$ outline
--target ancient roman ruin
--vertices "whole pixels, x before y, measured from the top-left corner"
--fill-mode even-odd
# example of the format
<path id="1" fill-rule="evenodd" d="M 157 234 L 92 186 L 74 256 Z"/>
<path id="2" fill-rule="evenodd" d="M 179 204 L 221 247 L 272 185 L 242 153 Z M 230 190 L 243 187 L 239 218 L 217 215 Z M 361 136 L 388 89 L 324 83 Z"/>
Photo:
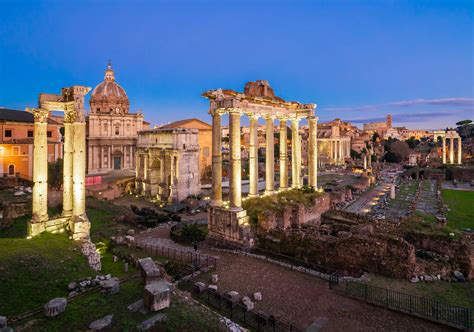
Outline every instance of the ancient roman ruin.
<path id="1" fill-rule="evenodd" d="M 440 136 L 442 140 L 442 163 L 447 165 L 446 154 L 447 154 L 446 147 L 446 139 L 449 139 L 449 164 L 455 164 L 454 159 L 455 154 L 455 150 L 454 145 L 456 139 L 457 141 L 457 164 L 461 164 L 462 154 L 462 143 L 461 138 L 458 133 L 454 130 L 441 130 L 436 132 L 435 130 L 434 135 L 436 141 Z"/>
<path id="2" fill-rule="evenodd" d="M 211 206 L 209 210 L 209 232 L 208 239 L 232 243 L 238 246 L 253 246 L 253 240 L 250 230 L 249 220 L 246 212 L 242 207 L 241 182 L 241 116 L 247 115 L 250 120 L 250 152 L 249 159 L 250 187 L 249 198 L 258 196 L 257 133 L 258 118 L 264 118 L 266 123 L 266 167 L 265 178 L 266 184 L 265 195 L 275 194 L 274 157 L 274 122 L 277 118 L 280 123 L 280 167 L 279 190 L 287 190 L 289 187 L 287 170 L 288 166 L 287 147 L 287 121 L 291 121 L 292 138 L 291 167 L 291 188 L 298 188 L 302 187 L 301 172 L 301 141 L 299 133 L 299 122 L 306 117 L 309 123 L 308 175 L 310 187 L 317 188 L 317 170 L 318 166 L 316 149 L 317 143 L 317 118 L 314 114 L 316 104 L 303 104 L 296 102 L 288 102 L 275 95 L 268 82 L 264 80 L 254 82 L 247 82 L 244 93 L 231 90 L 211 90 L 204 92 L 203 96 L 209 99 L 210 103 L 209 113 L 212 117 L 213 136 L 212 145 L 212 189 Z M 222 145 L 221 117 L 229 113 L 230 143 L 230 181 L 229 202 L 222 200 Z"/>
<path id="3" fill-rule="evenodd" d="M 28 225 L 28 237 L 33 237 L 45 231 L 57 232 L 66 228 L 70 230 L 74 240 L 86 239 L 89 237 L 90 223 L 86 214 L 85 205 L 86 140 L 86 128 L 84 106 L 84 96 L 92 89 L 84 86 L 74 86 L 62 89 L 61 94 L 39 94 L 39 108 L 31 108 L 26 110 L 34 114 L 34 153 L 32 218 Z M 48 215 L 48 166 L 47 143 L 47 120 L 50 111 L 64 111 L 64 125 L 65 129 L 64 144 L 63 189 L 63 208 L 62 215 L 58 218 L 50 219 Z"/>
<path id="4" fill-rule="evenodd" d="M 192 129 L 178 128 L 176 129 L 156 129 L 141 131 L 139 135 L 137 147 L 136 184 L 136 192 L 150 199 L 156 199 L 161 202 L 168 203 L 172 203 L 181 201 L 191 195 L 199 195 L 200 188 L 199 161 L 198 129 Z"/>

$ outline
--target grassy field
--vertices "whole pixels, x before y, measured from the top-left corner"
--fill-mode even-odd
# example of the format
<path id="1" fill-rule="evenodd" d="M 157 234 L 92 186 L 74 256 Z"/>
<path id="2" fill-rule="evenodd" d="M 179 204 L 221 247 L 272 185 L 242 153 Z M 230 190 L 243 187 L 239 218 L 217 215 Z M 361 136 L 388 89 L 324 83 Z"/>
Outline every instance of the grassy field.
<path id="1" fill-rule="evenodd" d="M 407 280 L 394 279 L 377 275 L 370 275 L 371 280 L 370 284 L 380 287 L 413 295 L 429 298 L 448 303 L 468 307 L 474 307 L 474 283 L 470 282 L 466 283 L 456 283 L 440 282 L 426 283 L 422 282 L 416 283 L 412 283 Z"/>
<path id="2" fill-rule="evenodd" d="M 156 313 L 149 313 L 145 315 L 138 312 L 133 313 L 128 310 L 127 306 L 142 298 L 143 288 L 139 279 L 134 279 L 120 285 L 120 293 L 110 294 L 93 293 L 78 298 L 68 304 L 65 313 L 52 318 L 47 318 L 39 314 L 28 322 L 21 322 L 14 327 L 23 331 L 85 331 L 91 322 L 110 314 L 114 314 L 112 323 L 106 330 L 111 331 L 128 331 L 135 330 L 138 324 Z M 179 331 L 218 331 L 218 321 L 216 316 L 199 306 L 190 306 L 179 298 L 174 296 L 171 302 L 171 307 L 160 311 L 167 314 L 167 320 L 154 328 L 154 330 Z"/>
<path id="3" fill-rule="evenodd" d="M 462 230 L 466 228 L 474 229 L 474 191 L 468 191 L 456 190 L 442 189 L 442 196 L 444 203 L 448 205 L 449 209 L 447 216 L 448 226 L 457 229 Z"/>

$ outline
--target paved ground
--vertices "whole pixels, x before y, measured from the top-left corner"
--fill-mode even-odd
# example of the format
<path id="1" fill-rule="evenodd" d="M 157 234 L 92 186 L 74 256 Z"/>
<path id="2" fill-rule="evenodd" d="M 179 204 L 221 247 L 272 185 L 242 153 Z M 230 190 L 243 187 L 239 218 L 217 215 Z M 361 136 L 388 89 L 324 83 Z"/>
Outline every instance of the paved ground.
<path id="1" fill-rule="evenodd" d="M 316 321 L 321 322 L 325 325 L 319 331 L 450 331 L 433 323 L 353 300 L 335 293 L 328 289 L 327 283 L 317 278 L 294 271 L 260 260 L 222 252 L 216 253 L 212 253 L 220 258 L 217 270 L 219 277 L 218 287 L 220 292 L 236 290 L 242 295 L 251 295 L 258 291 L 262 292 L 263 301 L 256 303 L 256 309 L 290 321 L 300 328 L 305 329 Z M 208 284 L 210 280 L 202 280 Z"/>
<path id="2" fill-rule="evenodd" d="M 344 211 L 356 213 L 361 214 L 365 214 L 369 213 L 377 201 L 375 199 L 380 197 L 382 193 L 390 191 L 390 186 L 391 180 L 387 180 L 381 182 L 375 187 L 362 194 L 359 198 L 343 209 Z"/>

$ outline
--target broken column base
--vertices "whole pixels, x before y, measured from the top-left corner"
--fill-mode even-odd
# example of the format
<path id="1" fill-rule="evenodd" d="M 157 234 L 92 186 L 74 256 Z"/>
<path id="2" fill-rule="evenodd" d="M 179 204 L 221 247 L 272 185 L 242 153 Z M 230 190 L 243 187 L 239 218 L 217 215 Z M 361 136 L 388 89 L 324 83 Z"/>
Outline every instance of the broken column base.
<path id="1" fill-rule="evenodd" d="M 90 230 L 90 222 L 85 214 L 81 216 L 63 217 L 55 218 L 43 221 L 37 221 L 33 219 L 28 222 L 27 229 L 28 239 L 39 235 L 44 232 L 55 233 L 61 233 L 67 230 L 71 231 L 72 238 L 75 240 L 81 240 L 89 238 Z"/>
<path id="2" fill-rule="evenodd" d="M 84 214 L 80 216 L 73 216 L 69 221 L 69 229 L 71 233 L 73 240 L 80 240 L 87 239 L 89 238 L 91 225 L 89 220 L 86 214 Z"/>
<path id="3" fill-rule="evenodd" d="M 239 249 L 252 248 L 254 244 L 253 236 L 249 222 L 249 218 L 246 210 L 234 210 L 222 207 L 213 206 L 209 208 L 208 213 L 209 219 L 207 242 L 211 245 L 221 247 L 227 247 Z"/>

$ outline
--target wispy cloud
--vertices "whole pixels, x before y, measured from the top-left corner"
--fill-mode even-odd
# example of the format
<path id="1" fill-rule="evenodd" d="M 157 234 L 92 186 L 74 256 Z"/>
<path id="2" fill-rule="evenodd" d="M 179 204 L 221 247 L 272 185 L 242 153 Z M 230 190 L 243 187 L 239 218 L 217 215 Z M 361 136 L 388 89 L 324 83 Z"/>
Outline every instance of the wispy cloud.
<path id="1" fill-rule="evenodd" d="M 443 118 L 449 116 L 464 114 L 469 114 L 470 109 L 449 109 L 451 110 L 446 110 L 431 112 L 421 112 L 399 113 L 393 115 L 393 122 L 420 122 L 426 120 L 433 120 L 437 118 Z M 378 122 L 382 122 L 386 121 L 386 117 L 369 117 L 367 118 L 363 118 L 348 120 L 350 122 L 357 123 Z"/>
<path id="2" fill-rule="evenodd" d="M 321 111 L 334 112 L 367 112 L 390 108 L 391 109 L 412 107 L 427 106 L 472 106 L 471 111 L 474 111 L 474 98 L 468 98 L 460 97 L 458 98 L 449 98 L 427 99 L 417 99 L 400 101 L 392 102 L 381 104 L 367 105 L 354 107 L 336 107 L 322 108 Z"/>

